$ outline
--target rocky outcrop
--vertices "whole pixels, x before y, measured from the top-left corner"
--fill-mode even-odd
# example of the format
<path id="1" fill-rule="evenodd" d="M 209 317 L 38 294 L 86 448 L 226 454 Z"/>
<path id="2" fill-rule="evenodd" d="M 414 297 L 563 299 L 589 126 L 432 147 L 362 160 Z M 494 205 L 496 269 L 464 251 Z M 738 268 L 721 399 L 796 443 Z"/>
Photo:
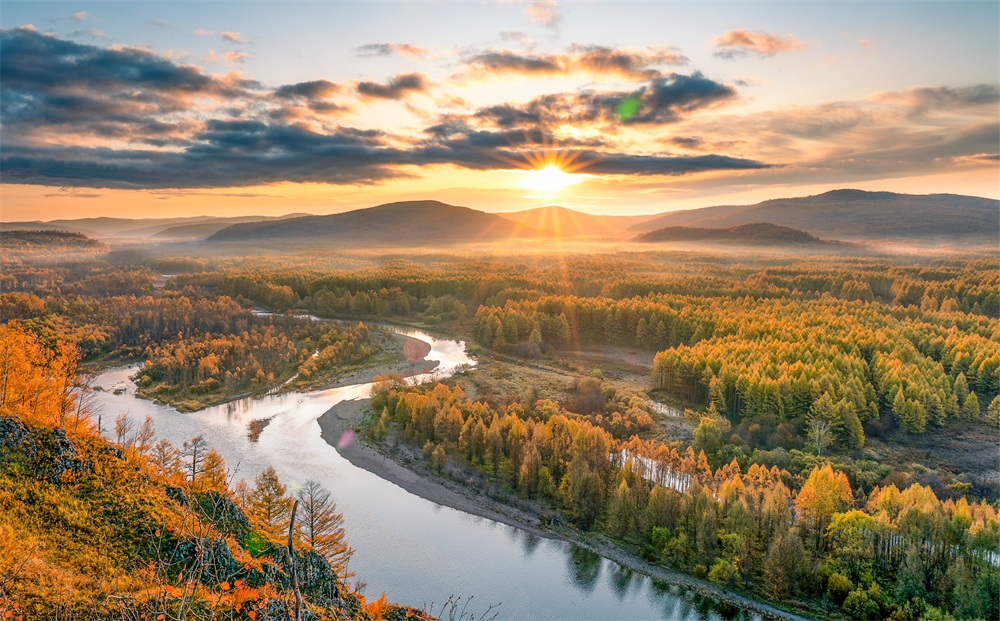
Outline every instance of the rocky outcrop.
<path id="1" fill-rule="evenodd" d="M 2 416 L 0 420 L 0 460 L 8 460 L 22 461 L 37 476 L 51 483 L 59 483 L 65 473 L 78 473 L 89 472 L 92 468 L 91 464 L 79 455 L 76 448 L 63 429 L 29 429 L 17 416 Z"/>

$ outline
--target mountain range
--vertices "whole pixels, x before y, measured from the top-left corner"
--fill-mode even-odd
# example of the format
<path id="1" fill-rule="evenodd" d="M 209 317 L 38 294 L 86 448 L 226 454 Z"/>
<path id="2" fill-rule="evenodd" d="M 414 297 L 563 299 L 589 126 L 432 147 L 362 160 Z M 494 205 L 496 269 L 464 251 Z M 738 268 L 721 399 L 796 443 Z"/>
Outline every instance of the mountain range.
<path id="1" fill-rule="evenodd" d="M 160 242 L 204 240 L 212 244 L 230 242 L 337 244 L 341 246 L 406 246 L 491 242 L 524 238 L 595 238 L 625 241 L 662 229 L 669 229 L 655 236 L 637 238 L 642 241 L 659 240 L 731 243 L 738 238 L 747 244 L 800 243 L 817 243 L 805 240 L 902 241 L 995 244 L 1000 230 L 1000 200 L 950 194 L 917 195 L 844 189 L 811 196 L 770 200 L 751 205 L 724 205 L 641 216 L 593 215 L 558 206 L 504 213 L 490 213 L 431 200 L 404 201 L 330 215 L 247 216 L 234 218 L 211 217 L 147 219 L 97 218 L 43 222 L 13 222 L 0 225 L 3 230 L 27 229 L 75 231 L 103 240 L 138 239 Z M 788 229 L 736 228 L 751 225 L 769 224 Z M 726 233 L 709 233 L 705 230 L 730 230 Z"/>
<path id="2" fill-rule="evenodd" d="M 844 189 L 806 197 L 768 200 L 754 205 L 724 206 L 669 212 L 630 227 L 630 232 L 643 233 L 670 226 L 682 226 L 708 228 L 724 228 L 762 222 L 795 228 L 826 239 L 874 240 L 903 239 L 991 237 L 995 240 L 1000 229 L 1000 201 L 983 198 L 950 194 L 916 195 Z"/>
<path id="3" fill-rule="evenodd" d="M 432 200 L 398 202 L 331 215 L 294 218 L 281 221 L 237 224 L 219 231 L 207 238 L 207 242 L 278 241 L 291 240 L 333 242 L 350 245 L 383 245 L 406 246 L 443 243 L 471 243 L 513 238 L 549 236 L 551 233 L 488 213 L 465 207 L 455 206 Z"/>

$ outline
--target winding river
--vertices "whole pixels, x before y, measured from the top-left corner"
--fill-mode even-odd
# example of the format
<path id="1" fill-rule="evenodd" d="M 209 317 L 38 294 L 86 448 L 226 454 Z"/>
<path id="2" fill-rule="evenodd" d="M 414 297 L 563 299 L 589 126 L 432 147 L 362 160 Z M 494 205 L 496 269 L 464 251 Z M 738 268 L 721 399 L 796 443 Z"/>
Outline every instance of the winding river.
<path id="1" fill-rule="evenodd" d="M 718 603 L 680 587 L 659 583 L 588 551 L 561 541 L 538 537 L 516 528 L 427 501 L 348 462 L 321 438 L 318 418 L 339 401 L 367 397 L 372 384 L 359 384 L 306 393 L 287 393 L 237 401 L 192 413 L 179 413 L 174 408 L 137 398 L 129 377 L 137 368 L 133 366 L 109 370 L 96 377 L 94 416 L 101 415 L 106 430 L 116 415 L 128 411 L 138 422 L 151 415 L 159 435 L 178 445 L 199 433 L 222 454 L 230 468 L 238 466 L 238 477 L 249 481 L 269 464 L 292 489 L 308 479 L 315 479 L 332 491 L 344 516 L 349 543 L 356 549 L 349 568 L 366 583 L 365 594 L 372 598 L 386 591 L 392 600 L 438 613 L 448 597 L 474 597 L 467 610 L 478 620 L 492 604 L 500 619 L 644 620 L 648 619 L 691 620 L 741 619 L 759 621 L 758 615 Z M 432 344 L 427 359 L 440 361 L 433 373 L 417 377 L 420 382 L 451 374 L 461 365 L 476 365 L 466 354 L 464 343 L 438 339 L 413 330 L 396 330 Z M 271 421 L 254 444 L 247 437 L 248 422 L 271 417 Z"/>

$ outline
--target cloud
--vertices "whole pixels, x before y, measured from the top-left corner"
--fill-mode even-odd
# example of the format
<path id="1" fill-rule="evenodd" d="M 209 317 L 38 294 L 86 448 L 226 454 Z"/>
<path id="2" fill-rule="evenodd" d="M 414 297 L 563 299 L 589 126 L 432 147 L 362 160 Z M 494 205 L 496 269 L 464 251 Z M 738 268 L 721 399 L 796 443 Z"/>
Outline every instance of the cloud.
<path id="1" fill-rule="evenodd" d="M 763 58 L 772 56 L 776 54 L 796 50 L 803 49 L 808 46 L 794 36 L 782 37 L 761 31 L 748 31 L 744 29 L 734 29 L 714 39 L 712 44 L 719 48 L 715 55 L 722 58 L 731 59 L 746 57 L 753 55 Z"/>
<path id="2" fill-rule="evenodd" d="M 417 59 L 423 59 L 427 54 L 427 49 L 419 46 L 403 43 L 375 43 L 363 45 L 353 50 L 356 55 L 360 57 L 377 57 L 402 56 Z"/>
<path id="3" fill-rule="evenodd" d="M 869 40 L 865 39 L 861 39 L 858 41 L 858 45 L 862 47 L 867 48 L 873 47 L 874 44 Z"/>
<path id="4" fill-rule="evenodd" d="M 878 93 L 872 97 L 873 101 L 892 104 L 899 104 L 907 107 L 911 115 L 918 116 L 941 110 L 952 111 L 981 106 L 989 106 L 995 109 L 1000 102 L 1000 87 L 996 84 L 978 84 L 962 87 L 916 87 L 905 91 Z"/>
<path id="5" fill-rule="evenodd" d="M 333 95 L 341 94 L 345 90 L 342 86 L 327 80 L 315 80 L 282 86 L 274 90 L 274 97 L 281 101 L 281 107 L 270 114 L 271 118 L 278 120 L 290 120 L 300 118 L 296 106 L 303 106 L 315 113 L 325 116 L 341 113 L 347 111 L 348 107 L 332 100 Z"/>
<path id="6" fill-rule="evenodd" d="M 771 168 L 769 164 L 757 161 L 720 155 L 682 156 L 624 153 L 583 149 L 568 149 L 564 143 L 558 150 L 564 154 L 569 153 L 580 170 L 592 174 L 651 176 L 664 175 L 673 176 L 724 170 L 749 170 Z M 527 168 L 531 163 L 525 152 L 512 148 L 520 145 L 501 145 L 495 140 L 476 140 L 474 136 L 432 143 L 420 149 L 412 151 L 414 164 L 447 164 L 475 170 L 509 169 L 513 166 Z M 535 137 L 529 136 L 525 143 L 532 144 L 536 142 Z M 532 149 L 527 153 L 538 156 L 538 149 Z"/>
<path id="7" fill-rule="evenodd" d="M 689 149 L 696 149 L 700 147 L 704 144 L 704 140 L 697 137 L 688 137 L 674 136 L 669 139 L 671 143 Z"/>
<path id="8" fill-rule="evenodd" d="M 243 37 L 239 32 L 229 31 L 215 31 L 198 28 L 193 33 L 194 35 L 200 37 L 211 37 L 218 36 L 221 40 L 232 43 L 243 44 L 250 44 L 252 41 Z"/>
<path id="9" fill-rule="evenodd" d="M 71 19 L 78 22 L 84 22 L 88 17 L 88 13 L 83 11 L 74 13 L 71 17 Z"/>
<path id="10" fill-rule="evenodd" d="M 217 121 L 209 121 L 204 131 L 194 135 L 186 148 L 178 151 L 55 146 L 31 147 L 16 146 L 3 152 L 2 165 L 9 182 L 48 185 L 112 188 L 198 188 L 252 186 L 284 181 L 359 184 L 402 176 L 385 165 L 407 160 L 406 153 L 382 146 L 377 132 L 367 132 L 346 128 L 330 133 L 313 132 L 301 127 L 252 121 Z"/>
<path id="11" fill-rule="evenodd" d="M 733 88 L 707 78 L 698 71 L 690 75 L 677 74 L 656 78 L 640 88 L 630 91 L 588 91 L 543 95 L 521 105 L 501 104 L 482 108 L 471 116 L 477 123 L 506 128 L 534 125 L 553 127 L 560 125 L 589 124 L 599 123 L 608 128 L 624 125 L 658 125 L 675 123 L 698 111 L 712 108 L 737 100 L 738 94 Z M 622 117 L 621 108 L 627 100 L 633 109 L 628 117 Z"/>
<path id="12" fill-rule="evenodd" d="M 538 0 L 532 2 L 525 8 L 525 12 L 532 23 L 545 27 L 555 28 L 560 20 L 564 17 L 564 13 L 555 0 Z"/>
<path id="13" fill-rule="evenodd" d="M 299 97 L 311 99 L 326 98 L 339 92 L 341 88 L 338 84 L 325 80 L 316 80 L 281 86 L 275 90 L 275 94 L 279 97 L 286 98 L 292 98 Z"/>
<path id="14" fill-rule="evenodd" d="M 511 50 L 490 50 L 468 56 L 463 60 L 466 70 L 457 77 L 479 79 L 510 75 L 530 77 L 544 77 L 557 75 L 584 74 L 590 77 L 610 77 L 634 80 L 646 80 L 660 75 L 659 66 L 685 64 L 690 60 L 673 47 L 624 48 L 617 49 L 593 45 L 574 45 L 564 54 L 522 52 Z"/>
<path id="15" fill-rule="evenodd" d="M 501 39 L 505 41 L 511 41 L 515 42 L 528 50 L 532 50 L 536 47 L 537 43 L 534 38 L 523 32 L 515 31 L 502 31 L 500 34 Z"/>
<path id="16" fill-rule="evenodd" d="M 36 141 L 88 144 L 92 137 L 161 144 L 179 139 L 197 123 L 196 114 L 206 101 L 212 100 L 231 104 L 238 100 L 256 98 L 260 85 L 239 75 L 211 76 L 194 67 L 177 64 L 146 50 L 131 48 L 102 48 L 44 35 L 26 29 L 0 30 L 0 114 L 3 118 L 5 146 Z"/>
<path id="17" fill-rule="evenodd" d="M 222 31 L 218 34 L 223 40 L 236 43 L 245 44 L 251 42 L 248 40 L 243 38 L 239 32 L 227 31 Z"/>
<path id="18" fill-rule="evenodd" d="M 423 75 L 416 73 L 396 75 L 385 84 L 367 81 L 359 82 L 356 87 L 358 94 L 364 97 L 370 98 L 400 100 L 412 93 L 423 93 L 427 91 L 429 85 Z"/>

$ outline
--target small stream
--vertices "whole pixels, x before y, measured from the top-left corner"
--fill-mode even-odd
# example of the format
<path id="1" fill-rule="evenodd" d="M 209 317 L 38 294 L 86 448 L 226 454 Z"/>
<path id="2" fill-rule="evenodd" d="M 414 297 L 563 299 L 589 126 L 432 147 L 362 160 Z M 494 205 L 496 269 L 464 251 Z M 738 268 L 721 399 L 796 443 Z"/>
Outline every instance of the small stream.
<path id="1" fill-rule="evenodd" d="M 475 596 L 467 610 L 478 620 L 491 604 L 501 620 L 711 620 L 731 619 L 760 620 L 760 616 L 713 600 L 678 586 L 659 583 L 588 551 L 559 540 L 541 538 L 514 527 L 452 509 L 421 498 L 348 462 L 320 437 L 318 418 L 337 402 L 368 397 L 372 384 L 359 384 L 305 393 L 269 394 L 259 398 L 247 398 L 192 413 L 180 413 L 169 406 L 137 398 L 130 377 L 138 366 L 109 369 L 96 378 L 94 417 L 101 416 L 106 431 L 116 416 L 126 411 L 139 423 L 148 415 L 154 419 L 158 434 L 178 446 L 199 433 L 222 454 L 229 468 L 238 467 L 237 477 L 250 481 L 267 465 L 273 466 L 290 491 L 312 478 L 330 489 L 345 517 L 345 530 L 354 552 L 349 569 L 367 584 L 364 593 L 372 599 L 384 591 L 394 601 L 439 613 L 447 598 Z M 433 373 L 416 377 L 421 383 L 452 374 L 459 366 L 476 366 L 466 354 L 464 342 L 438 339 L 416 330 L 394 330 L 432 344 L 427 359 L 440 361 Z M 255 444 L 247 438 L 247 425 L 251 420 L 272 419 Z"/>

